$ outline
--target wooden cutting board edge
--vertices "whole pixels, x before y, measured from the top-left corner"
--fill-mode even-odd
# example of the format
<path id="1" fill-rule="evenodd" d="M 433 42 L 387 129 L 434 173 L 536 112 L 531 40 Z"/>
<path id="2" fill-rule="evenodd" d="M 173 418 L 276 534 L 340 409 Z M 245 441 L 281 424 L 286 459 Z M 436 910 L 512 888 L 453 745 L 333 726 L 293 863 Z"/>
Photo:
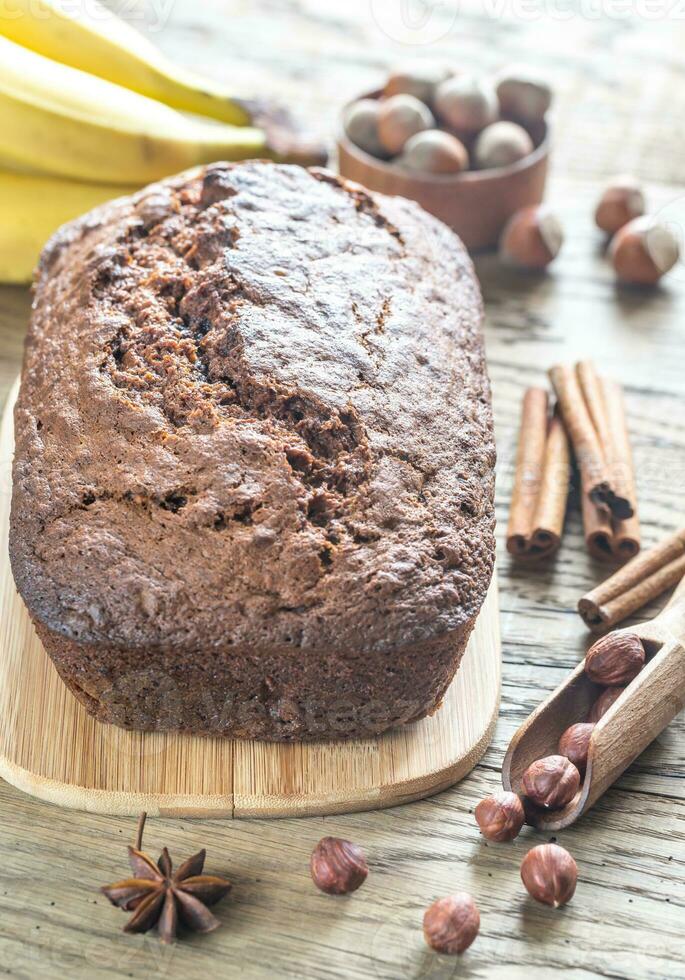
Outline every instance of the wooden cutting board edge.
<path id="1" fill-rule="evenodd" d="M 132 816 L 143 810 L 157 816 L 245 818 L 325 815 L 383 808 L 409 802 L 443 791 L 468 775 L 488 746 L 497 720 L 500 694 L 500 646 L 496 579 L 495 575 L 461 665 L 440 709 L 430 718 L 365 742 L 313 743 L 300 747 L 305 774 L 317 768 L 306 764 L 307 757 L 321 755 L 317 766 L 327 766 L 326 754 L 329 749 L 346 763 L 347 771 L 361 771 L 370 757 L 384 776 L 374 785 L 345 786 L 333 789 L 325 779 L 319 788 L 308 785 L 306 790 L 281 791 L 283 786 L 292 787 L 293 748 L 272 743 L 232 743 L 232 793 L 135 792 L 84 785 L 55 778 L 22 765 L 7 749 L 5 737 L 0 748 L 0 776 L 22 791 L 56 805 L 93 812 Z M 8 397 L 0 433 L 0 460 L 3 470 L 4 511 L 8 510 L 9 468 L 13 439 L 12 410 L 18 388 L 18 382 Z M 458 699 L 463 709 L 478 710 L 478 728 L 453 749 L 450 758 L 438 757 L 456 739 L 454 709 Z M 3 517 L 0 575 L 15 592 L 17 610 L 26 615 L 11 579 L 6 544 L 6 513 Z M 236 777 L 236 756 L 247 759 L 246 746 L 260 758 L 261 765 Z M 103 734 L 99 748 L 106 744 L 108 726 L 85 719 L 92 726 Z M 51 665 L 46 675 L 62 685 Z M 25 713 L 14 722 L 18 728 L 29 715 Z M 74 701 L 69 705 L 85 715 L 85 710 Z M 169 739 L 181 741 L 189 736 L 169 735 Z M 268 773 L 263 785 L 256 785 L 262 773 Z M 9 675 L 0 666 L 0 683 Z M 21 732 L 19 740 L 36 733 Z M 0 652 L 3 661 L 8 659 L 7 650 Z M 430 745 L 439 746 L 433 757 Z M 12 635 L 12 630 L 5 628 L 4 636 Z"/>

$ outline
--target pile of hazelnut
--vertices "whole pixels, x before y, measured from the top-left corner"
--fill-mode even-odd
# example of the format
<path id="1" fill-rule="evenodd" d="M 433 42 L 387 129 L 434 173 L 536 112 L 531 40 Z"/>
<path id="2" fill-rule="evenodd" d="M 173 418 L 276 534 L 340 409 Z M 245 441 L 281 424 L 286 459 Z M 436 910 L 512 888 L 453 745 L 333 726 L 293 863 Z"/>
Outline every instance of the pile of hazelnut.
<path id="1" fill-rule="evenodd" d="M 560 737 L 556 754 L 539 759 L 529 765 L 522 777 L 524 800 L 512 792 L 497 793 L 481 801 L 476 808 L 475 817 L 482 834 L 491 841 L 510 841 L 517 837 L 525 821 L 525 803 L 551 810 L 560 809 L 570 804 L 578 792 L 587 764 L 591 736 L 595 727 L 643 668 L 646 658 L 644 646 L 637 634 L 620 632 L 603 637 L 590 648 L 585 659 L 585 673 L 591 681 L 605 688 L 591 707 L 586 719 L 567 728 Z M 575 892 L 577 873 L 575 861 L 565 849 L 555 844 L 537 846 L 529 851 L 521 864 L 521 877 L 528 892 L 537 901 L 557 907 L 568 902 Z"/>
<path id="2" fill-rule="evenodd" d="M 582 775 L 585 771 L 592 732 L 598 722 L 642 669 L 646 659 L 644 645 L 635 633 L 615 633 L 598 640 L 588 651 L 585 661 L 585 672 L 589 679 L 605 688 L 593 705 L 585 721 L 573 724 L 563 732 L 558 744 L 558 754 L 534 761 L 523 774 L 522 782 L 526 797 L 532 804 L 548 809 L 561 809 L 572 801 L 579 789 Z M 479 820 L 482 832 L 487 835 Z"/>
<path id="3" fill-rule="evenodd" d="M 552 100 L 551 86 L 524 68 L 505 70 L 493 79 L 454 71 L 434 63 L 420 62 L 395 69 L 388 78 L 379 98 L 363 98 L 348 106 L 343 124 L 348 138 L 364 152 L 409 174 L 437 176 L 457 175 L 469 169 L 482 170 L 510 166 L 532 153 Z M 680 259 L 679 240 L 670 227 L 646 215 L 645 195 L 636 179 L 622 175 L 608 182 L 595 211 L 595 222 L 610 238 L 608 253 L 618 279 L 628 284 L 653 285 Z M 565 238 L 559 217 L 545 204 L 525 206 L 511 217 L 500 236 L 499 253 L 504 263 L 528 269 L 543 270 L 558 254 Z"/>
<path id="4" fill-rule="evenodd" d="M 645 195 L 638 181 L 629 176 L 621 176 L 611 181 L 603 191 L 595 212 L 595 223 L 609 238 L 608 254 L 619 280 L 628 284 L 645 285 L 654 285 L 676 264 L 680 257 L 679 239 L 669 226 L 647 215 Z"/>
<path id="5" fill-rule="evenodd" d="M 453 71 L 433 63 L 420 63 L 399 68 L 391 73 L 379 99 L 366 98 L 353 103 L 346 111 L 344 124 L 347 137 L 367 154 L 414 174 L 455 175 L 469 169 L 488 169 L 511 165 L 531 154 L 535 146 L 531 133 L 539 130 L 551 102 L 552 94 L 548 85 L 525 70 L 506 71 L 493 80 Z"/>
<path id="6" fill-rule="evenodd" d="M 588 650 L 584 670 L 591 681 L 605 688 L 592 706 L 585 721 L 572 725 L 563 732 L 558 744 L 558 753 L 532 762 L 523 776 L 524 799 L 512 792 L 499 792 L 480 801 L 475 810 L 475 818 L 482 834 L 490 841 L 509 842 L 517 838 L 526 820 L 525 804 L 558 810 L 571 802 L 580 788 L 581 774 L 585 772 L 591 735 L 594 727 L 643 668 L 646 658 L 644 646 L 636 633 L 620 632 L 601 638 Z M 554 908 L 564 905 L 574 896 L 577 882 L 577 864 L 567 850 L 555 842 L 534 846 L 523 859 L 520 871 L 524 886 L 533 899 Z M 469 892 L 459 892 L 436 900 L 424 913 L 423 930 L 426 943 L 442 954 L 461 954 L 472 944 L 479 932 L 481 918 L 478 908 Z M 360 847 L 344 839 L 325 837 L 317 844 L 311 856 L 310 871 L 315 885 L 325 893 L 339 895 L 356 891 L 368 877 L 368 867 L 364 853 Z"/>
<path id="7" fill-rule="evenodd" d="M 677 262 L 680 256 L 679 239 L 670 227 L 646 214 L 645 196 L 638 182 L 630 176 L 621 176 L 611 180 L 603 190 L 595 211 L 595 223 L 608 237 L 608 255 L 619 281 L 629 284 L 648 286 L 655 285 Z M 507 264 L 529 269 L 543 269 L 554 259 L 561 249 L 564 237 L 561 221 L 546 204 L 522 208 L 512 216 L 502 232 L 499 248 L 500 258 Z"/>

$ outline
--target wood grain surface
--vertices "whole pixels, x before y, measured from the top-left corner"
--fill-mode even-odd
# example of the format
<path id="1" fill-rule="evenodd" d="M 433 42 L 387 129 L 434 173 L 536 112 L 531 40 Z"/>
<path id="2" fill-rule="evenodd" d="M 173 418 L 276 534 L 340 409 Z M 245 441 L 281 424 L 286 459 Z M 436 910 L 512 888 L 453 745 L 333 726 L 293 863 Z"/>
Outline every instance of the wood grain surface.
<path id="1" fill-rule="evenodd" d="M 520 399 L 526 385 L 543 383 L 550 364 L 593 354 L 625 386 L 645 547 L 683 524 L 682 486 L 685 481 L 685 264 L 651 294 L 616 288 L 590 216 L 603 178 L 630 169 L 646 179 L 651 206 L 677 218 L 684 208 L 685 22 L 676 15 L 602 14 L 602 5 L 559 4 L 537 9 L 465 0 L 447 0 L 431 9 L 444 21 L 444 34 L 426 48 L 404 46 L 383 33 L 373 15 L 377 0 L 229 0 L 175 0 L 168 24 L 154 36 L 171 56 L 258 94 L 279 93 L 333 139 L 338 105 L 380 82 L 384 67 L 406 54 L 449 58 L 465 68 L 494 68 L 509 60 L 529 60 L 551 79 L 558 91 L 549 200 L 557 206 L 568 230 L 564 251 L 547 277 L 506 274 L 491 255 L 477 261 L 486 301 L 486 332 L 499 446 L 498 506 L 503 647 L 503 703 L 493 743 L 473 773 L 457 787 L 429 800 L 378 813 L 281 821 L 149 820 L 145 839 L 152 853 L 165 842 L 179 860 L 203 845 L 208 848 L 207 868 L 232 878 L 234 892 L 217 910 L 222 929 L 165 950 L 153 936 L 128 938 L 119 932 L 124 920 L 95 890 L 126 872 L 124 847 L 135 835 L 135 819 L 73 813 L 42 803 L 0 783 L 0 969 L 21 978 L 229 977 L 400 980 L 407 978 L 541 978 L 682 978 L 685 895 L 685 723 L 681 714 L 577 825 L 556 835 L 579 862 L 579 885 L 573 901 L 561 912 L 535 905 L 525 896 L 517 868 L 528 847 L 547 838 L 529 829 L 512 845 L 492 845 L 479 839 L 471 811 L 482 795 L 498 787 L 504 750 L 518 725 L 579 661 L 591 639 L 574 610 L 577 599 L 605 574 L 585 554 L 577 506 L 570 513 L 561 551 L 551 570 L 517 570 L 503 549 Z M 435 896 L 470 889 L 481 908 L 482 926 L 478 940 L 460 960 L 439 957 L 423 946 L 420 917 Z M 308 878 L 310 849 L 323 834 L 343 835 L 365 846 L 372 872 L 357 894 L 339 900 L 317 893 Z M 25 290 L 0 290 L 0 384 L 5 392 L 16 373 L 30 300 Z M 152 4 L 144 8 L 149 23 L 155 20 Z"/>
<path id="2" fill-rule="evenodd" d="M 170 732 L 133 732 L 97 722 L 73 696 L 59 677 L 36 634 L 27 611 L 16 590 L 9 563 L 8 546 L 13 420 L 18 381 L 9 395 L 0 427 L 0 775 L 14 786 L 42 800 L 79 810 L 133 816 L 144 810 L 153 816 L 268 817 L 307 816 L 379 809 L 421 798 L 451 786 L 468 774 L 487 748 L 497 719 L 500 690 L 500 642 L 496 575 L 478 618 L 460 668 L 437 713 L 377 738 L 336 742 L 287 744 L 185 736 Z"/>

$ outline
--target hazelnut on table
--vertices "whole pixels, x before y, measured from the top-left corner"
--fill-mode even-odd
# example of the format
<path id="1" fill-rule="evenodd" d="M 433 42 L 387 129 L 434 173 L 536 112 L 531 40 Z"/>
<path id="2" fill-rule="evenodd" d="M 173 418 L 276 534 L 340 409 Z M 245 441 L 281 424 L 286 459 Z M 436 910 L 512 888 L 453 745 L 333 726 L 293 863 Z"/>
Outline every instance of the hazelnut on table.
<path id="1" fill-rule="evenodd" d="M 536 805 L 550 809 L 560 809 L 567 805 L 575 796 L 580 786 L 580 774 L 576 766 L 567 757 L 560 755 L 552 755 L 533 762 L 525 771 L 522 782 L 525 794 Z"/>
<path id="2" fill-rule="evenodd" d="M 502 232 L 499 245 L 499 257 L 504 263 L 526 269 L 539 270 L 544 269 L 556 256 L 560 251 L 564 238 L 563 228 L 559 219 L 546 205 L 533 205 L 519 210 L 509 219 Z"/>
<path id="3" fill-rule="evenodd" d="M 577 865 L 572 856 L 562 847 L 553 843 L 536 846 L 528 852 L 521 865 L 521 878 L 526 889 L 533 899 L 556 908 L 567 903 L 574 896 L 577 880 Z"/>
<path id="4" fill-rule="evenodd" d="M 350 893 L 358 889 L 364 882 L 368 874 L 368 868 L 363 850 L 356 845 L 344 839 L 331 837 L 323 837 L 312 851 L 310 864 L 311 876 L 315 885 L 323 892 L 337 895 Z"/>
<path id="5" fill-rule="evenodd" d="M 478 909 L 472 897 L 465 891 L 436 900 L 425 912 L 423 920 L 423 929 L 426 942 L 439 953 L 450 954 L 459 954 L 465 951 L 474 941 L 478 933 L 480 925 L 480 917 Z"/>
<path id="6" fill-rule="evenodd" d="M 435 127 L 435 121 L 431 112 L 426 105 L 411 95 L 400 94 L 382 101 L 379 105 L 378 124 L 378 133 L 381 144 L 389 154 L 395 155 L 401 152 L 408 139 L 417 133 Z"/>
<path id="7" fill-rule="evenodd" d="M 614 234 L 622 227 L 630 221 L 645 214 L 646 205 L 645 197 L 639 182 L 633 177 L 625 175 L 614 178 L 609 182 L 603 191 L 595 211 L 595 222 L 600 229 L 610 235 Z"/>
<path id="8" fill-rule="evenodd" d="M 485 798 L 479 802 L 475 809 L 474 816 L 482 834 L 489 840 L 500 842 L 510 841 L 516 838 L 520 832 L 525 820 L 525 814 L 522 802 L 518 796 L 511 792 L 502 791 Z"/>
<path id="9" fill-rule="evenodd" d="M 441 83 L 435 91 L 434 106 L 436 113 L 445 124 L 455 130 L 466 133 L 477 133 L 498 118 L 498 102 L 494 87 L 488 82 L 472 76 L 458 75 Z"/>
<path id="10" fill-rule="evenodd" d="M 675 265 L 680 256 L 680 247 L 677 237 L 670 228 L 645 215 L 628 222 L 616 234 L 610 244 L 609 255 L 618 278 L 624 283 L 649 286 L 654 285 Z"/>

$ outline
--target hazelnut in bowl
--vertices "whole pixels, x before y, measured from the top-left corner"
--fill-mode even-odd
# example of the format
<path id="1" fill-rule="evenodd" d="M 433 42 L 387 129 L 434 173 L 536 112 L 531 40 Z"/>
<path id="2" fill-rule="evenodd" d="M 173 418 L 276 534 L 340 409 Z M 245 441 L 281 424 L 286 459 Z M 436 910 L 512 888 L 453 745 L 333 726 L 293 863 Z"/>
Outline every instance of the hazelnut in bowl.
<path id="1" fill-rule="evenodd" d="M 552 96 L 547 85 L 524 71 L 510 71 L 493 80 L 421 66 L 394 71 L 385 88 L 367 93 L 345 107 L 338 144 L 340 174 L 378 192 L 411 198 L 455 230 L 471 251 L 495 246 L 508 219 L 521 208 L 538 204 L 543 200 L 549 153 L 549 138 L 546 114 Z"/>

